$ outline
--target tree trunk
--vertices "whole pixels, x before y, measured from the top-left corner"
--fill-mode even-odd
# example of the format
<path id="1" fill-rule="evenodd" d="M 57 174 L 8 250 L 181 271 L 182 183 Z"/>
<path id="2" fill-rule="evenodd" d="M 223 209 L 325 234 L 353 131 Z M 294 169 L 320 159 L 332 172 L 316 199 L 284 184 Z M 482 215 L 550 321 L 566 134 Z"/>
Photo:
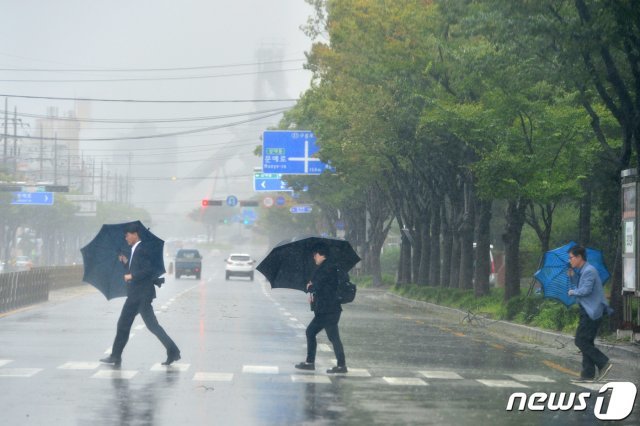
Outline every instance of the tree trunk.
<path id="1" fill-rule="evenodd" d="M 422 286 L 429 285 L 429 274 L 431 250 L 431 238 L 429 230 L 429 220 L 427 219 L 420 227 L 421 249 L 419 269 L 418 274 L 415 281 L 417 284 Z"/>
<path id="2" fill-rule="evenodd" d="M 592 195 L 592 191 L 589 185 L 585 185 L 585 192 L 584 196 L 580 199 L 579 220 L 579 230 L 578 243 L 584 246 L 590 245 L 591 240 L 591 215 Z"/>
<path id="3" fill-rule="evenodd" d="M 474 288 L 474 293 L 476 297 L 484 296 L 489 294 L 490 287 L 489 278 L 491 272 L 490 251 L 490 228 L 492 205 L 492 201 L 483 201 L 479 200 L 478 202 L 476 227 L 475 232 L 475 240 L 476 244 L 475 255 Z"/>
<path id="4" fill-rule="evenodd" d="M 473 289 L 474 255 L 473 243 L 475 223 L 475 197 L 470 183 L 465 183 L 465 210 L 461 227 L 460 228 L 461 259 L 460 266 L 460 281 L 459 288 L 464 289 Z"/>
<path id="5" fill-rule="evenodd" d="M 429 280 L 429 284 L 432 286 L 440 286 L 441 263 L 440 242 L 441 225 L 440 208 L 439 202 L 435 204 L 432 209 L 431 228 L 431 242 L 430 257 Z"/>
<path id="6" fill-rule="evenodd" d="M 422 250 L 422 225 L 416 227 L 413 231 L 408 231 L 411 236 L 411 266 L 410 270 L 411 272 L 409 280 L 412 284 L 417 282 L 420 265 L 420 262 Z"/>
<path id="7" fill-rule="evenodd" d="M 519 247 L 522 229 L 525 221 L 525 214 L 527 203 L 521 200 L 509 201 L 506 214 L 506 219 L 505 232 L 503 235 L 503 240 L 505 244 L 505 287 L 504 300 L 507 301 L 520 295 L 520 276 L 519 253 Z"/>
<path id="8" fill-rule="evenodd" d="M 402 285 L 407 284 L 411 282 L 411 245 L 409 240 L 404 231 L 401 234 L 400 261 L 399 259 L 398 275 L 397 284 Z"/>
<path id="9" fill-rule="evenodd" d="M 446 216 L 446 208 L 443 202 L 442 209 L 442 248 L 442 264 L 440 281 L 440 285 L 444 287 L 449 287 L 450 285 L 451 268 L 453 236 L 448 222 Z"/>

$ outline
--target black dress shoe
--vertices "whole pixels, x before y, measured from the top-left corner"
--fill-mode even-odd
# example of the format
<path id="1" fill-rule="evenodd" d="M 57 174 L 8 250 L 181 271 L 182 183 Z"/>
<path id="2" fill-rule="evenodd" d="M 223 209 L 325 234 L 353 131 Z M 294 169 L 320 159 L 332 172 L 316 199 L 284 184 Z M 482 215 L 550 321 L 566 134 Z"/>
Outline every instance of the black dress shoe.
<path id="1" fill-rule="evenodd" d="M 99 360 L 101 363 L 110 364 L 116 366 L 120 366 L 122 361 L 123 360 L 119 357 L 110 356 Z"/>
<path id="2" fill-rule="evenodd" d="M 346 366 L 336 366 L 329 369 L 328 368 L 327 373 L 330 374 L 336 374 L 347 373 L 348 371 Z"/>
<path id="3" fill-rule="evenodd" d="M 178 353 L 168 354 L 167 357 L 166 361 L 161 364 L 163 365 L 168 366 L 172 364 L 175 361 L 177 361 L 181 359 L 181 357 L 180 352 L 176 352 Z"/>
<path id="4" fill-rule="evenodd" d="M 296 370 L 297 369 L 306 370 L 315 370 L 315 366 L 314 363 L 304 362 L 302 362 L 295 365 Z"/>

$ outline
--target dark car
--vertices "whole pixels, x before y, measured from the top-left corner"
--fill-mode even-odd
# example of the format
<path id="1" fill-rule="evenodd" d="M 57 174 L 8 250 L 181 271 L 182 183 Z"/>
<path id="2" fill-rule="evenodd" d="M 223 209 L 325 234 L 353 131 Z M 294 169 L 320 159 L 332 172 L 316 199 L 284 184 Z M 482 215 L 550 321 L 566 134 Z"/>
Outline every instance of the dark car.
<path id="1" fill-rule="evenodd" d="M 201 266 L 202 257 L 197 249 L 179 249 L 176 255 L 175 262 L 175 278 L 178 279 L 182 276 L 195 276 L 196 280 L 201 278 L 202 264 Z"/>

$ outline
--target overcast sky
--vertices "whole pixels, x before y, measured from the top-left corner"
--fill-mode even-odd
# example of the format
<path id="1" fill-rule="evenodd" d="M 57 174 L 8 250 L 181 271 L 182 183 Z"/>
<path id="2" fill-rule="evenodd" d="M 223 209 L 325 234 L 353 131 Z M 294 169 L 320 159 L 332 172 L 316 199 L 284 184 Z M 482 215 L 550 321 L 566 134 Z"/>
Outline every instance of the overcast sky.
<path id="1" fill-rule="evenodd" d="M 0 0 L 0 69 L 0 94 L 82 98 L 153 100 L 236 100 L 262 98 L 296 98 L 308 87 L 310 74 L 302 69 L 306 52 L 312 43 L 300 29 L 313 11 L 304 0 L 120 0 L 98 1 L 76 0 Z M 219 157 L 227 162 L 224 172 L 230 175 L 251 173 L 246 168 L 260 163 L 259 159 L 251 158 L 252 138 L 258 145 L 261 132 L 268 126 L 277 124 L 280 115 L 256 122 L 172 139 L 181 149 L 173 158 L 175 165 L 166 168 L 185 176 L 207 168 L 201 162 L 216 151 L 205 148 L 200 152 L 192 147 L 223 145 L 233 140 L 245 140 L 237 145 L 238 155 L 232 158 L 228 151 Z M 126 104 L 91 102 L 91 119 L 138 119 L 204 117 L 291 106 L 293 102 L 257 104 L 250 103 L 210 104 Z M 138 135 L 172 132 L 231 123 L 252 117 L 240 116 L 211 121 L 150 124 L 86 124 L 80 138 L 128 136 L 135 126 Z M 16 106 L 19 113 L 45 114 L 49 106 L 58 107 L 61 112 L 74 109 L 73 102 L 54 100 L 9 98 L 9 110 Z M 225 187 L 212 188 L 211 182 L 202 182 L 197 191 L 172 202 L 182 210 L 189 210 L 202 193 L 224 197 Z M 80 144 L 86 155 L 104 158 L 109 149 L 122 148 L 120 143 L 84 142 Z M 255 65 L 266 60 L 258 55 L 261 48 L 272 51 L 282 63 Z M 240 197 L 250 191 L 248 180 L 238 187 Z M 157 141 L 135 142 L 138 147 L 159 146 Z M 151 71 L 155 69 L 210 67 L 187 70 Z M 58 69 L 99 70 L 90 72 L 76 71 L 51 72 Z M 141 204 L 158 202 L 152 198 L 138 200 Z M 163 151 L 147 152 L 159 157 Z M 28 67 L 47 71 L 26 71 Z M 77 80 L 112 80 L 83 82 Z M 122 72 L 117 70 L 145 70 Z"/>

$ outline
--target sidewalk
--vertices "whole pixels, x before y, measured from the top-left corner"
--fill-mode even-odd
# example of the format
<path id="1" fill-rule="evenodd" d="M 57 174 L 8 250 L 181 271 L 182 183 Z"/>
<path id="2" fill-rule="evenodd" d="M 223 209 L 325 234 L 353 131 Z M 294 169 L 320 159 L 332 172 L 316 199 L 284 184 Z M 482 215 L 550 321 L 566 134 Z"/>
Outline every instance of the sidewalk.
<path id="1" fill-rule="evenodd" d="M 426 302 L 413 300 L 387 292 L 383 295 L 397 302 L 413 307 L 424 309 L 425 311 L 445 317 L 450 320 L 481 327 L 489 333 L 498 335 L 503 337 L 508 336 L 522 342 L 527 343 L 541 344 L 554 349 L 564 349 L 577 350 L 574 344 L 574 336 L 564 333 L 554 332 L 533 327 L 500 320 L 493 320 L 461 310 L 442 306 Z M 618 342 L 614 344 L 596 338 L 596 344 L 605 350 L 608 354 L 640 366 L 640 345 L 629 342 Z"/>

